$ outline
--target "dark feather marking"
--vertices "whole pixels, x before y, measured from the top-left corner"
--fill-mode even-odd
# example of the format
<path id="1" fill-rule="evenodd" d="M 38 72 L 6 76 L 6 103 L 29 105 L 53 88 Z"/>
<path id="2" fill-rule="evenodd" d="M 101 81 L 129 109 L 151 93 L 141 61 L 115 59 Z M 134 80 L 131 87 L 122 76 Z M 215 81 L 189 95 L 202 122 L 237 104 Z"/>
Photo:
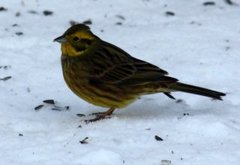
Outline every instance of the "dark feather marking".
<path id="1" fill-rule="evenodd" d="M 113 95 L 111 94 L 116 92 L 114 91 L 112 91 L 111 88 L 108 88 L 107 92 L 105 89 L 105 92 L 102 92 L 96 89 L 101 89 L 99 88 L 94 88 L 102 85 L 103 85 L 104 88 L 104 84 L 97 79 L 91 78 L 89 80 L 89 84 L 92 86 L 85 86 L 86 90 L 91 91 L 91 93 L 92 93 L 97 96 L 102 98 L 106 98 L 104 99 L 109 100 L 117 102 L 121 101 L 122 100 L 118 97 L 116 96 L 118 95 Z"/>
<path id="2" fill-rule="evenodd" d="M 81 52 L 86 50 L 86 47 L 73 47 L 77 52 Z"/>
<path id="3" fill-rule="evenodd" d="M 90 39 L 82 39 L 80 40 L 83 44 L 84 43 L 88 45 L 91 45 L 92 44 L 92 40 Z"/>

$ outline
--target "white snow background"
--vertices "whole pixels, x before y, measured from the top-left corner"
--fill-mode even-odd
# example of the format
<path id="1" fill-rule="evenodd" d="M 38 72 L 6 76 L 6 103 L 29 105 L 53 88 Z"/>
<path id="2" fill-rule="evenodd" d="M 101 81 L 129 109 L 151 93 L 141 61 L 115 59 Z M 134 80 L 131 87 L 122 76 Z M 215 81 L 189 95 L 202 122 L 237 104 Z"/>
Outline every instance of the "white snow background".
<path id="1" fill-rule="evenodd" d="M 215 5 L 203 5 L 206 0 L 189 1 L 185 0 L 123 0 L 119 1 L 81 0 L 0 0 L 0 7 L 4 7 L 0 13 L 0 145 L 0 165 L 7 165 L 104 165 L 161 165 L 166 164 L 183 165 L 240 165 L 240 46 L 240 0 L 235 0 L 235 5 L 229 5 L 223 0 L 214 0 Z M 125 108 L 115 112 L 112 118 L 88 124 L 82 121 L 88 117 L 77 117 L 78 113 L 87 114 L 107 110 L 92 105 L 80 99 L 69 90 L 63 79 L 60 61 L 60 45 L 52 41 L 70 27 L 69 20 L 82 22 L 89 19 L 92 21 L 91 30 L 101 38 L 120 47 L 136 57 L 152 63 L 169 72 L 170 76 L 175 77 L 184 82 L 228 93 L 223 101 L 214 101 L 209 98 L 177 92 L 172 94 L 181 101 L 176 102 L 162 94 L 144 96 L 136 102 Z M 52 110 L 54 106 L 41 101 L 53 98 L 62 111 Z M 54 14 L 45 16 L 43 10 L 50 10 Z M 36 111 L 35 107 L 42 104 L 45 106 Z M 162 141 L 156 141 L 155 135 L 162 137 Z M 176 15 L 166 15 L 167 11 L 174 12 Z M 79 143 L 87 137 L 86 144 Z M 69 111 L 64 107 L 69 105 Z"/>

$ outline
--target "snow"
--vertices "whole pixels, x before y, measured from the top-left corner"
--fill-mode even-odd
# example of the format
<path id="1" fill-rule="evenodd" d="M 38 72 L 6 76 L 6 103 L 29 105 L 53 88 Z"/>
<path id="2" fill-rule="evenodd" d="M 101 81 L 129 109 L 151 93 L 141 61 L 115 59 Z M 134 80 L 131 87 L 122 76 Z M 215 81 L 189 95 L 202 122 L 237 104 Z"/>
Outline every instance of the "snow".
<path id="1" fill-rule="evenodd" d="M 205 164 L 218 165 L 237 165 L 240 161 L 240 87 L 240 72 L 239 68 L 240 58 L 240 24 L 239 20 L 240 8 L 240 0 L 235 0 L 235 5 L 229 5 L 222 0 L 215 0 L 215 5 L 203 6 L 204 0 L 187 1 L 181 0 L 168 1 L 148 0 L 123 0 L 119 1 L 81 0 L 73 0 L 69 1 L 61 0 L 17 0 L 13 1 L 1 0 L 0 6 L 6 7 L 7 11 L 0 11 L 0 18 L 3 22 L 0 26 L 0 78 L 11 76 L 7 81 L 0 80 L 0 164 L 23 165 L 35 164 L 104 165 L 161 165 L 168 164 L 201 165 Z M 81 22 L 91 19 L 93 23 L 90 27 L 94 33 L 103 39 L 120 47 L 136 57 L 150 62 L 168 71 L 170 75 L 184 82 L 226 92 L 227 94 L 223 101 L 214 101 L 204 97 L 181 93 L 173 93 L 179 102 L 174 101 L 161 94 L 145 96 L 129 106 L 114 113 L 112 118 L 89 124 L 83 122 L 87 117 L 79 117 L 75 114 L 87 114 L 105 110 L 85 102 L 73 94 L 67 87 L 63 79 L 60 61 L 60 45 L 52 40 L 59 36 L 70 26 L 69 20 Z M 41 101 L 53 98 L 62 111 L 52 110 L 53 106 Z M 42 15 L 44 10 L 54 11 L 52 15 Z M 165 11 L 175 12 L 175 16 L 166 16 Z M 40 104 L 45 105 L 37 111 L 33 109 Z M 155 135 L 161 137 L 164 141 L 156 141 Z M 88 136 L 84 144 L 79 143 Z M 20 31 L 24 35 L 15 35 Z M 119 21 L 123 25 L 116 25 Z M 28 13 L 33 10 L 37 13 Z M 15 15 L 19 12 L 20 16 Z M 66 110 L 67 105 L 70 109 Z"/>

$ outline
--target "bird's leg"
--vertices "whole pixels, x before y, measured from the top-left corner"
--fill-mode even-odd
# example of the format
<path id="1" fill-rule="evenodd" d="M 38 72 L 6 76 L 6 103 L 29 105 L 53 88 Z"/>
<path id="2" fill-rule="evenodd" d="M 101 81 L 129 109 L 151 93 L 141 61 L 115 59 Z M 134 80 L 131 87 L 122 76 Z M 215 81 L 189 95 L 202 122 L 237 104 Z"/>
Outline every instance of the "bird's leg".
<path id="1" fill-rule="evenodd" d="M 115 108 L 112 107 L 110 108 L 106 111 L 104 112 L 95 113 L 91 114 L 97 116 L 93 119 L 85 120 L 86 123 L 93 122 L 103 119 L 109 116 L 114 112 Z"/>
<path id="2" fill-rule="evenodd" d="M 113 108 L 109 108 L 107 111 L 103 112 L 98 112 L 90 114 L 91 115 L 97 116 L 102 115 L 108 116 L 112 114 L 115 109 L 116 108 L 111 107 Z"/>

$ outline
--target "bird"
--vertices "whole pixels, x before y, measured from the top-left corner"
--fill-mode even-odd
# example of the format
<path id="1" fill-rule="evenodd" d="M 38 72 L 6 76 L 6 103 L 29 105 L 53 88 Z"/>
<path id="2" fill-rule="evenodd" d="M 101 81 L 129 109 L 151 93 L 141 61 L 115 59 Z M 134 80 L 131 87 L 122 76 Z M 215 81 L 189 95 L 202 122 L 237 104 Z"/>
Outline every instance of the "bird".
<path id="1" fill-rule="evenodd" d="M 162 93 L 171 99 L 175 99 L 171 92 L 184 92 L 208 97 L 217 100 L 222 100 L 222 97 L 226 95 L 225 93 L 193 85 L 183 83 L 173 77 L 168 76 L 168 72 L 155 65 L 140 59 L 134 57 L 122 49 L 110 43 L 103 40 L 94 34 L 88 26 L 83 24 L 76 24 L 67 29 L 62 35 L 53 40 L 61 44 L 61 61 L 63 76 L 65 81 L 68 86 L 77 96 L 90 103 L 97 106 L 108 108 L 108 110 L 104 112 L 94 113 L 95 117 L 91 119 L 86 122 L 94 122 L 105 118 L 111 116 L 114 111 L 125 107 L 137 100 L 140 96 L 157 93 Z"/>

